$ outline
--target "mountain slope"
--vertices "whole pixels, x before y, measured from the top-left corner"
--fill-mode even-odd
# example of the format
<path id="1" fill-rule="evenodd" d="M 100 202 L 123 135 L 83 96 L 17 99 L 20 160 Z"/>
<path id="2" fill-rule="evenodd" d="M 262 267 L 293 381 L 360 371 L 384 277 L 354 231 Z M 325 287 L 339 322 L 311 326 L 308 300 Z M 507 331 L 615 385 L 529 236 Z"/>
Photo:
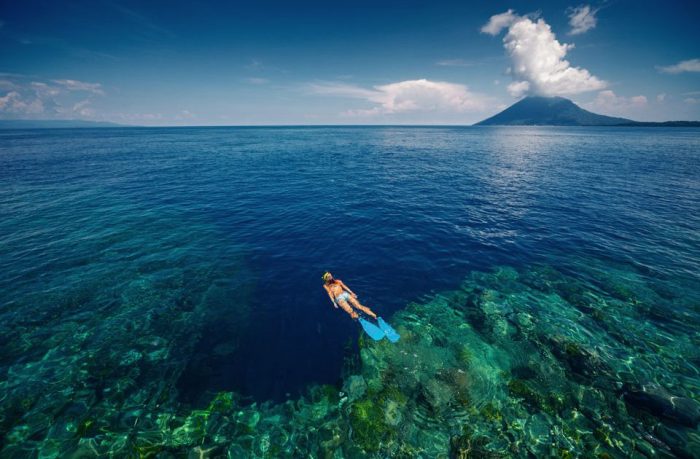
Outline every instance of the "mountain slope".
<path id="1" fill-rule="evenodd" d="M 586 126 L 607 126 L 627 124 L 636 124 L 636 122 L 629 119 L 605 116 L 593 113 L 581 108 L 568 99 L 557 97 L 528 96 L 501 112 L 476 124 L 477 125 L 533 125 Z"/>

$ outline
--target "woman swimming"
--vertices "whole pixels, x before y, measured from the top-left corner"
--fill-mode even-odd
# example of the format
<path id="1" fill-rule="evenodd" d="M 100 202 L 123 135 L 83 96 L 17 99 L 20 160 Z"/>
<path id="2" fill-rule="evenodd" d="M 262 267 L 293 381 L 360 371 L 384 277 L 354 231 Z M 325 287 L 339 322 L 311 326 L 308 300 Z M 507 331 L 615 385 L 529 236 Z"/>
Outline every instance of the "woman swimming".
<path id="1" fill-rule="evenodd" d="M 377 318 L 376 314 L 367 307 L 359 303 L 357 299 L 357 295 L 339 279 L 334 279 L 330 272 L 325 272 L 322 277 L 324 281 L 324 288 L 327 292 L 335 308 L 340 307 L 354 319 L 359 317 L 357 313 L 353 308 L 357 309 L 376 319 Z"/>

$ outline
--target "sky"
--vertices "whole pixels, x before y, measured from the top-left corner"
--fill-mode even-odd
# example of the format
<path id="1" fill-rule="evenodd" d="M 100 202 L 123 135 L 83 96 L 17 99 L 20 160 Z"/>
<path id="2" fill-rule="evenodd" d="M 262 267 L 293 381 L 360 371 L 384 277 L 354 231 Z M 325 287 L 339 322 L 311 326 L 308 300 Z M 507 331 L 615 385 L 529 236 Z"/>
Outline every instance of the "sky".
<path id="1" fill-rule="evenodd" d="M 187 2 L 178 0 L 141 2 L 112 0 L 66 1 L 0 0 L 0 119 L 81 119 L 135 125 L 158 125 L 471 124 L 492 115 L 528 95 L 564 96 L 593 112 L 645 121 L 700 119 L 700 1 L 609 0 L 596 2 L 452 1 L 251 1 Z"/>

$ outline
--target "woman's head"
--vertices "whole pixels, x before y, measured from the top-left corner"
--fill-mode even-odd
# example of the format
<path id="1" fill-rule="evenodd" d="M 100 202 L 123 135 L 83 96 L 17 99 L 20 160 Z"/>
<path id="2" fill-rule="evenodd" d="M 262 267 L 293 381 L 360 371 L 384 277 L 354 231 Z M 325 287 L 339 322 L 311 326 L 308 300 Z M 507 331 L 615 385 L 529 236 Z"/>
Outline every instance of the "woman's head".
<path id="1" fill-rule="evenodd" d="M 331 273 L 327 271 L 323 274 L 322 278 L 324 282 L 325 283 L 327 284 L 332 282 L 333 281 L 333 277 Z"/>

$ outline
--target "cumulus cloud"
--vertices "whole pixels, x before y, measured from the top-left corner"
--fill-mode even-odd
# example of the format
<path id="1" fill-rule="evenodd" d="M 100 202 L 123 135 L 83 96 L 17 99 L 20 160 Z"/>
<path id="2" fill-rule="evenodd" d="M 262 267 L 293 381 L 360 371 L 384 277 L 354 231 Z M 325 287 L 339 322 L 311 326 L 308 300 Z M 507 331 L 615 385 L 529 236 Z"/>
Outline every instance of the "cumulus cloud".
<path id="1" fill-rule="evenodd" d="M 505 50 L 511 59 L 512 65 L 509 72 L 514 81 L 507 87 L 510 93 L 517 97 L 527 94 L 533 94 L 550 96 L 557 95 L 569 95 L 602 89 L 607 86 L 606 82 L 592 75 L 588 70 L 578 67 L 573 67 L 565 58 L 574 45 L 560 43 L 547 23 L 542 19 L 533 19 L 527 16 L 519 16 L 509 9 L 507 12 L 491 17 L 488 23 L 481 28 L 482 32 L 493 35 L 499 34 L 502 30 L 508 29 L 503 41 Z"/>
<path id="2" fill-rule="evenodd" d="M 5 74 L 6 79 L 0 80 L 0 118 L 33 118 L 62 119 L 83 118 L 93 118 L 95 113 L 91 106 L 93 97 L 104 95 L 101 85 L 97 83 L 89 83 L 76 80 L 60 80 L 36 81 L 27 76 L 12 74 Z M 2 90 L 8 91 L 3 95 Z"/>
<path id="3" fill-rule="evenodd" d="M 510 9 L 503 13 L 491 16 L 490 20 L 481 28 L 481 32 L 495 36 L 499 34 L 503 29 L 508 27 L 512 25 L 515 21 L 519 19 L 520 17 L 514 13 L 514 10 Z"/>
<path id="4" fill-rule="evenodd" d="M 700 72 L 700 59 L 692 59 L 688 60 L 682 61 L 676 64 L 668 66 L 657 66 L 656 69 L 663 73 L 673 74 L 677 74 L 685 72 Z"/>
<path id="5" fill-rule="evenodd" d="M 580 5 L 579 7 L 568 9 L 569 24 L 571 28 L 569 35 L 576 35 L 584 33 L 591 29 L 595 28 L 597 21 L 596 14 L 598 10 L 597 9 L 593 9 L 588 5 Z"/>
<path id="6" fill-rule="evenodd" d="M 317 94 L 362 99 L 375 105 L 368 109 L 354 109 L 344 113 L 348 115 L 365 115 L 396 114 L 414 112 L 429 112 L 462 113 L 469 111 L 481 111 L 487 107 L 487 100 L 484 96 L 473 93 L 465 85 L 424 79 L 417 79 L 376 86 L 371 89 L 340 83 L 322 83 L 310 85 L 311 92 Z"/>
<path id="7" fill-rule="evenodd" d="M 507 89 L 510 94 L 515 97 L 520 97 L 528 93 L 530 89 L 530 83 L 527 81 L 515 81 L 507 85 Z"/>
<path id="8" fill-rule="evenodd" d="M 595 112 L 610 115 L 629 117 L 634 117 L 638 110 L 647 106 L 648 102 L 647 98 L 642 95 L 627 97 L 617 95 L 611 90 L 605 90 L 598 93 L 595 99 L 590 103 L 584 105 L 585 108 Z"/>

